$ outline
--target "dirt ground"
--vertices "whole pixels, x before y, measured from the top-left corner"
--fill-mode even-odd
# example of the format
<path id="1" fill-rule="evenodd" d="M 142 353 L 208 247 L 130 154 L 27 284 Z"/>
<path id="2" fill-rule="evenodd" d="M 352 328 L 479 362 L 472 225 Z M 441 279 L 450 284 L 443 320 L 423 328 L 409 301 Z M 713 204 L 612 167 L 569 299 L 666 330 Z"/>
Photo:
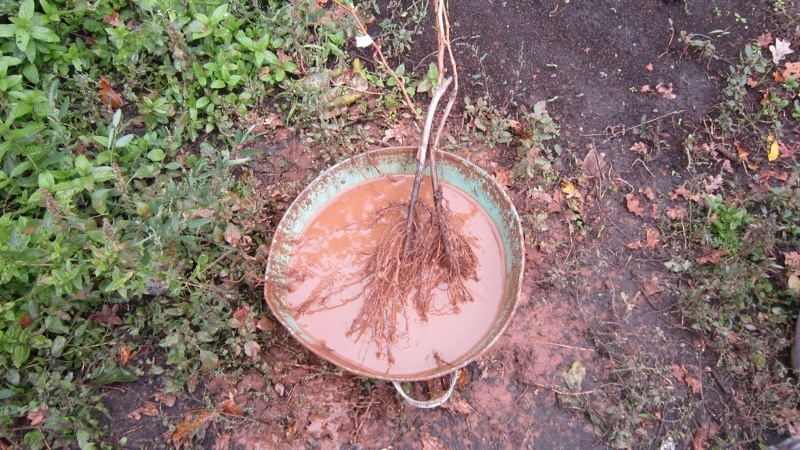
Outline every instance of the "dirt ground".
<path id="1" fill-rule="evenodd" d="M 119 387 L 110 391 L 107 404 L 116 421 L 111 429 L 116 436 L 128 436 L 127 448 L 161 448 L 175 446 L 176 425 L 209 421 L 204 438 L 193 440 L 196 448 L 226 448 L 565 449 L 625 448 L 644 441 L 648 449 L 689 448 L 693 433 L 718 411 L 714 406 L 728 401 L 723 380 L 716 379 L 699 338 L 671 311 L 678 289 L 664 265 L 674 251 L 657 234 L 659 218 L 670 208 L 680 207 L 682 200 L 669 195 L 690 177 L 682 141 L 699 129 L 720 99 L 724 80 L 719 76 L 747 43 L 777 26 L 766 21 L 771 2 L 728 0 L 669 2 L 657 0 L 465 0 L 450 3 L 450 15 L 462 77 L 462 95 L 483 99 L 511 114 L 532 109 L 537 101 L 548 100 L 547 109 L 560 126 L 563 151 L 555 166 L 563 183 L 573 183 L 579 195 L 583 230 L 576 231 L 568 192 L 558 186 L 542 191 L 515 181 L 507 187 L 521 216 L 545 212 L 546 220 L 538 230 L 529 230 L 525 282 L 518 309 L 506 332 L 486 354 L 462 371 L 455 394 L 441 409 L 421 410 L 405 404 L 389 383 L 350 376 L 307 352 L 280 328 L 273 329 L 270 345 L 262 345 L 262 361 L 247 372 L 199 379 L 196 389 L 173 405 L 152 397 L 160 382 Z M 693 423 L 656 422 L 643 418 L 635 427 L 636 436 L 618 435 L 610 441 L 598 437 L 601 424 L 595 416 L 576 411 L 557 393 L 566 391 L 564 374 L 582 365 L 586 372 L 576 396 L 619 381 L 615 366 L 623 355 L 647 355 L 656 351 L 661 359 L 675 362 L 706 385 L 702 406 L 689 413 Z M 512 169 L 514 149 L 483 146 L 460 152 L 494 174 Z M 713 30 L 729 30 L 729 34 L 713 40 L 719 60 L 707 60 L 679 40 L 681 31 L 710 35 Z M 430 61 L 434 37 L 425 32 L 401 61 L 422 71 Z M 644 121 L 661 143 L 645 160 L 629 149 L 644 138 L 634 133 Z M 259 143 L 274 155 L 297 161 L 303 150 L 289 140 L 281 144 Z M 262 174 L 267 182 L 302 182 L 306 174 L 283 174 L 268 166 Z M 675 396 L 692 396 L 691 386 L 674 379 L 662 380 Z M 235 402 L 213 422 L 204 411 L 203 404 Z M 166 414 L 155 418 L 130 413 L 152 403 Z M 454 121 L 448 133 L 455 135 L 470 123 Z M 723 159 L 708 164 L 710 174 L 720 173 Z M 304 163 L 312 177 L 316 167 Z M 663 411 L 666 419 L 678 413 Z"/>

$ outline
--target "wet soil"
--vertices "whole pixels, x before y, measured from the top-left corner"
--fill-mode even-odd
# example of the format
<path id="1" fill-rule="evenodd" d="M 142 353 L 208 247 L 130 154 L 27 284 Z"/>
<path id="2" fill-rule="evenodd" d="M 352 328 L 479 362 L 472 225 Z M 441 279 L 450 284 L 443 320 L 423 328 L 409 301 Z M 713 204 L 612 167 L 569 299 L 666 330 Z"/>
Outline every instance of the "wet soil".
<path id="1" fill-rule="evenodd" d="M 707 421 L 715 403 L 726 402 L 724 381 L 714 377 L 699 339 L 671 310 L 679 287 L 663 265 L 677 250 L 656 230 L 666 211 L 685 206 L 685 199 L 669 195 L 690 177 L 682 143 L 690 133 L 704 129 L 704 120 L 721 100 L 727 66 L 737 59 L 742 47 L 766 31 L 779 31 L 766 18 L 773 2 L 725 0 L 666 2 L 658 0 L 465 0 L 450 3 L 450 18 L 461 75 L 462 95 L 480 99 L 512 115 L 532 110 L 536 101 L 547 100 L 547 109 L 560 125 L 562 153 L 556 167 L 562 182 L 573 183 L 579 193 L 581 224 L 575 221 L 574 195 L 557 185 L 549 190 L 512 180 L 507 188 L 522 216 L 544 214 L 543 226 L 528 229 L 525 280 L 519 307 L 507 330 L 491 349 L 461 372 L 455 394 L 443 407 L 431 410 L 417 409 L 403 402 L 390 383 L 349 375 L 305 350 L 280 328 L 274 329 L 259 366 L 247 373 L 225 374 L 202 383 L 191 395 L 213 405 L 234 398 L 244 413 L 224 415 L 197 446 L 204 448 L 584 449 L 605 448 L 691 448 L 693 432 Z M 632 355 L 661 364 L 672 361 L 703 382 L 706 407 L 681 415 L 679 411 L 663 410 L 663 417 L 684 420 L 668 427 L 643 417 L 636 427 L 636 436 L 601 437 L 602 419 L 558 394 L 570 390 L 565 379 L 579 361 L 587 371 L 569 397 L 580 399 L 602 387 L 624 384 L 623 363 Z M 512 148 L 482 146 L 458 151 L 493 174 L 510 171 L 516 157 Z M 136 426 L 149 427 L 156 438 L 146 443 L 121 426 L 116 433 L 131 435 L 130 448 L 159 448 L 172 445 L 165 423 L 143 417 Z M 427 30 L 398 61 L 422 71 L 431 60 L 435 39 Z M 282 173 L 277 168 L 265 169 L 265 185 L 307 181 L 320 171 L 310 163 Z M 714 36 L 715 58 L 707 58 L 681 40 L 681 32 Z M 677 379 L 664 378 L 662 385 L 678 396 L 692 396 L 691 387 Z M 114 415 L 126 415 L 127 393 L 111 392 L 109 403 L 115 405 Z M 291 145 L 277 148 L 261 143 L 273 158 L 283 154 L 287 161 L 298 161 Z M 644 140 L 652 151 L 645 160 L 629 149 Z M 710 159 L 707 170 L 719 174 L 725 159 Z M 441 392 L 441 382 L 429 382 L 422 388 Z M 456 136 L 465 124 L 454 121 L 449 132 Z M 630 407 L 610 403 L 607 409 Z"/>

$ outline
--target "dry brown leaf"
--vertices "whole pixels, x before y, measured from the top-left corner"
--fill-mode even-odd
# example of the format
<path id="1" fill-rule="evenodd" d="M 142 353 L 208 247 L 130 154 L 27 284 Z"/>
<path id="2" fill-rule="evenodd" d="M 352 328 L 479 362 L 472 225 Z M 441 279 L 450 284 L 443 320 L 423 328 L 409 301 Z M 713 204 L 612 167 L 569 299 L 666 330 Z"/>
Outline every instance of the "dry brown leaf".
<path id="1" fill-rule="evenodd" d="M 784 80 L 796 75 L 800 74 L 800 61 L 796 62 L 789 62 L 785 64 L 785 69 L 781 74 Z"/>
<path id="2" fill-rule="evenodd" d="M 797 144 L 791 146 L 784 144 L 786 143 L 781 143 L 779 149 L 780 157 L 788 159 L 794 159 L 798 152 L 798 148 Z"/>
<path id="3" fill-rule="evenodd" d="M 510 171 L 500 168 L 494 169 L 494 178 L 501 186 L 508 187 L 512 186 L 513 182 L 513 178 L 511 175 Z"/>
<path id="4" fill-rule="evenodd" d="M 213 210 L 208 209 L 204 208 L 197 208 L 190 214 L 189 218 L 205 218 L 212 217 L 215 213 L 215 211 Z"/>
<path id="5" fill-rule="evenodd" d="M 649 297 L 664 291 L 665 289 L 660 278 L 659 278 L 657 274 L 653 273 L 650 278 L 642 283 L 642 292 Z"/>
<path id="6" fill-rule="evenodd" d="M 652 63 L 648 63 L 645 67 L 646 70 L 650 72 L 652 72 L 654 69 L 654 67 Z"/>
<path id="7" fill-rule="evenodd" d="M 773 37 L 772 35 L 769 31 L 757 37 L 757 41 L 760 47 L 765 48 L 769 46 L 769 45 L 773 43 Z"/>
<path id="8" fill-rule="evenodd" d="M 758 80 L 748 77 L 746 81 L 746 85 L 751 88 L 755 88 L 757 87 L 759 83 Z"/>
<path id="9" fill-rule="evenodd" d="M 626 244 L 626 247 L 631 250 L 636 250 L 642 247 L 643 245 L 641 241 L 639 240 Z"/>
<path id="10" fill-rule="evenodd" d="M 126 419 L 140 420 L 142 415 L 152 417 L 159 415 L 159 411 L 155 404 L 149 403 L 144 405 L 143 405 L 126 415 Z"/>
<path id="11" fill-rule="evenodd" d="M 203 410 L 198 412 L 193 412 L 186 415 L 176 427 L 176 429 L 172 436 L 172 442 L 176 449 L 179 450 L 190 443 L 192 439 L 200 430 L 205 428 L 212 415 L 212 412 L 207 410 Z"/>
<path id="12" fill-rule="evenodd" d="M 165 393 L 161 391 L 157 391 L 153 397 L 155 401 L 159 402 L 165 406 L 170 407 L 174 406 L 175 402 L 176 402 L 176 398 L 175 394 L 171 393 Z"/>
<path id="13" fill-rule="evenodd" d="M 34 319 L 30 317 L 27 313 L 22 313 L 18 321 L 19 326 L 24 329 L 29 327 L 33 324 L 34 320 Z"/>
<path id="14" fill-rule="evenodd" d="M 472 409 L 467 401 L 462 397 L 458 391 L 454 391 L 449 400 L 442 405 L 444 409 L 464 415 L 469 415 L 472 413 Z"/>
<path id="15" fill-rule="evenodd" d="M 110 308 L 106 303 L 102 307 L 101 311 L 93 313 L 90 317 L 93 323 L 105 325 L 110 327 L 120 325 L 124 322 L 116 315 L 120 305 L 116 304 Z"/>
<path id="16" fill-rule="evenodd" d="M 643 217 L 644 208 L 640 204 L 639 200 L 634 194 L 630 193 L 625 196 L 627 209 L 632 213 L 639 217 Z"/>
<path id="17" fill-rule="evenodd" d="M 29 426 L 36 427 L 41 424 L 44 423 L 49 415 L 47 410 L 41 405 L 38 410 L 32 411 L 27 414 L 26 417 L 29 421 Z"/>
<path id="18" fill-rule="evenodd" d="M 593 145 L 583 160 L 582 164 L 584 168 L 584 173 L 589 177 L 595 177 L 601 174 L 606 165 L 605 157 L 605 153 L 598 153 Z"/>
<path id="19" fill-rule="evenodd" d="M 655 195 L 650 187 L 647 187 L 643 189 L 641 188 L 639 189 L 639 193 L 643 194 L 647 199 L 651 201 L 655 200 Z"/>
<path id="20" fill-rule="evenodd" d="M 633 152 L 640 155 L 644 155 L 646 154 L 648 149 L 647 148 L 646 144 L 643 142 L 636 142 L 629 150 Z"/>
<path id="21" fill-rule="evenodd" d="M 270 331 L 276 328 L 276 323 L 272 320 L 270 318 L 264 317 L 259 320 L 256 325 L 256 329 L 263 331 Z"/>
<path id="22" fill-rule="evenodd" d="M 674 190 L 670 197 L 671 200 L 675 200 L 679 197 L 692 201 L 696 202 L 700 202 L 700 195 L 694 194 L 683 186 L 677 186 Z"/>
<path id="23" fill-rule="evenodd" d="M 237 247 L 242 238 L 242 234 L 237 226 L 231 223 L 228 223 L 225 230 L 223 234 L 225 241 L 233 247 Z"/>
<path id="24" fill-rule="evenodd" d="M 646 231 L 646 247 L 650 250 L 654 250 L 658 244 L 660 239 L 660 234 L 658 230 L 654 228 L 648 228 Z"/>
<path id="25" fill-rule="evenodd" d="M 698 395 L 702 394 L 702 381 L 698 378 L 690 375 L 686 375 L 684 380 L 694 394 L 698 394 Z"/>
<path id="26" fill-rule="evenodd" d="M 749 162 L 748 161 L 749 152 L 741 146 L 740 142 L 738 140 L 734 140 L 733 145 L 737 152 L 737 157 L 738 155 L 739 159 L 745 162 Z"/>
<path id="27" fill-rule="evenodd" d="M 118 359 L 120 366 L 126 366 L 128 363 L 130 359 L 132 352 L 132 351 L 124 345 L 120 347 L 119 351 L 119 355 Z"/>
<path id="28" fill-rule="evenodd" d="M 673 92 L 673 87 L 671 83 L 666 86 L 659 82 L 656 86 L 656 90 L 663 98 L 670 99 L 674 99 L 677 97 Z"/>
<path id="29" fill-rule="evenodd" d="M 98 95 L 101 102 L 108 106 L 113 110 L 121 108 L 123 101 L 121 95 L 111 88 L 109 81 L 101 76 L 98 83 L 99 87 Z"/>
<path id="30" fill-rule="evenodd" d="M 110 25 L 114 27 L 118 27 L 120 25 L 119 16 L 119 12 L 115 11 L 113 12 L 102 19 L 102 22 Z"/>
<path id="31" fill-rule="evenodd" d="M 246 355 L 256 360 L 259 358 L 260 346 L 257 342 L 251 340 L 246 342 L 244 346 L 244 351 Z"/>
<path id="32" fill-rule="evenodd" d="M 686 375 L 686 371 L 684 367 L 680 364 L 673 362 L 668 363 L 671 365 L 672 369 L 672 374 L 674 378 L 680 381 L 683 381 Z"/>
<path id="33" fill-rule="evenodd" d="M 722 186 L 723 182 L 722 176 L 723 175 L 719 174 L 714 177 L 710 176 L 706 177 L 703 181 L 704 188 L 706 192 L 710 194 L 714 192 Z"/>
<path id="34" fill-rule="evenodd" d="M 644 93 L 648 93 L 652 92 L 652 88 L 648 85 L 643 85 L 640 90 L 640 92 Z"/>
<path id="35" fill-rule="evenodd" d="M 229 398 L 222 403 L 221 410 L 225 414 L 236 416 L 241 416 L 244 414 L 233 398 Z"/>
<path id="36" fill-rule="evenodd" d="M 783 254 L 786 266 L 793 268 L 800 268 L 800 252 L 791 251 L 793 252 L 784 252 Z"/>
<path id="37" fill-rule="evenodd" d="M 248 317 L 251 309 L 248 303 L 243 303 L 242 307 L 233 312 L 232 317 L 230 324 L 233 328 L 240 329 L 245 326 Z"/>
<path id="38" fill-rule="evenodd" d="M 682 220 L 686 218 L 686 208 L 669 208 L 667 211 L 667 217 L 668 217 L 673 220 Z"/>
<path id="39" fill-rule="evenodd" d="M 721 250 L 705 247 L 702 256 L 697 259 L 697 264 L 701 265 L 708 264 L 719 264 L 721 257 L 728 255 L 730 251 L 726 249 Z"/>
<path id="40" fill-rule="evenodd" d="M 729 159 L 725 159 L 722 164 L 722 170 L 723 170 L 729 173 L 734 173 L 734 169 L 732 167 L 731 162 Z"/>
<path id="41" fill-rule="evenodd" d="M 707 448 L 708 430 L 706 424 L 697 429 L 694 435 L 693 440 L 693 445 L 692 450 L 706 450 Z"/>

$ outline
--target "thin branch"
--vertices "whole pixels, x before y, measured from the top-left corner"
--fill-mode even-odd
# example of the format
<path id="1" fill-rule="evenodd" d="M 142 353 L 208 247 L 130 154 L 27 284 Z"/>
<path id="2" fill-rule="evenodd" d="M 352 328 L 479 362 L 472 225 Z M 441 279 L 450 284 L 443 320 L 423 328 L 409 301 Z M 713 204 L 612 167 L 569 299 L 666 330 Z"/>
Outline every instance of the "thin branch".
<path id="1" fill-rule="evenodd" d="M 409 96 L 407 92 L 405 83 L 397 75 L 388 63 L 382 52 L 379 44 L 371 39 L 373 48 L 378 57 L 380 62 L 389 73 L 401 89 L 406 105 L 417 120 L 421 120 L 421 117 L 417 111 L 417 108 Z M 351 15 L 355 21 L 359 29 L 363 35 L 369 35 L 367 29 L 359 18 L 356 10 L 345 5 L 340 0 L 331 0 L 337 5 L 343 9 Z"/>

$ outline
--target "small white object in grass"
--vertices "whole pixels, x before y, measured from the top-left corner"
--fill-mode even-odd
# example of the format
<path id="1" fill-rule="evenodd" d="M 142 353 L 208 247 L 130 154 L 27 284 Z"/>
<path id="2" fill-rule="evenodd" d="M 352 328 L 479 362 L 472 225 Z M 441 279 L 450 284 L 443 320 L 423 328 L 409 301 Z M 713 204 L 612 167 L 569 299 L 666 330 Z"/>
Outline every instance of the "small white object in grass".
<path id="1" fill-rule="evenodd" d="M 373 42 L 372 38 L 368 35 L 364 35 L 360 36 L 356 36 L 356 46 L 359 47 L 366 47 L 371 46 Z"/>

